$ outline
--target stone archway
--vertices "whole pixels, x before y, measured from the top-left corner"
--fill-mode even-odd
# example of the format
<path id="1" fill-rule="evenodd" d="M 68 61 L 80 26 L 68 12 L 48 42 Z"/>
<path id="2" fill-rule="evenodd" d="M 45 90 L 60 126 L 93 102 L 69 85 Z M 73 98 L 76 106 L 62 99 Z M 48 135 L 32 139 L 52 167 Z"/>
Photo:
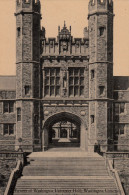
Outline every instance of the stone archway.
<path id="1" fill-rule="evenodd" d="M 88 146 L 87 135 L 87 131 L 83 122 L 81 119 L 81 118 L 74 114 L 67 112 L 60 112 L 62 113 L 58 113 L 51 116 L 46 120 L 43 127 L 42 140 L 42 146 L 44 151 L 44 148 L 47 148 L 51 146 L 56 147 L 56 146 L 71 147 L 79 147 L 85 150 L 87 150 Z"/>

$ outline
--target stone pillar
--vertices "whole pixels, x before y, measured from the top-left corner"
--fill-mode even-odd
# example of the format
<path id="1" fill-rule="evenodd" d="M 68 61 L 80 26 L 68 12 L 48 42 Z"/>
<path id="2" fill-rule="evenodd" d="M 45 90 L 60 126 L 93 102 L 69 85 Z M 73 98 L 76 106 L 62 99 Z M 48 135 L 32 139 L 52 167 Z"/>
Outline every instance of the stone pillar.
<path id="1" fill-rule="evenodd" d="M 67 137 L 69 140 L 70 129 L 68 129 L 67 132 Z"/>
<path id="2" fill-rule="evenodd" d="M 45 148 L 47 148 L 49 144 L 48 135 L 48 131 L 45 127 L 43 130 L 42 137 L 42 148 L 44 152 Z"/>
<path id="3" fill-rule="evenodd" d="M 82 150 L 87 151 L 88 151 L 88 142 L 87 135 L 87 131 L 86 127 L 82 124 L 81 125 L 81 132 L 80 139 L 81 141 L 80 146 Z"/>

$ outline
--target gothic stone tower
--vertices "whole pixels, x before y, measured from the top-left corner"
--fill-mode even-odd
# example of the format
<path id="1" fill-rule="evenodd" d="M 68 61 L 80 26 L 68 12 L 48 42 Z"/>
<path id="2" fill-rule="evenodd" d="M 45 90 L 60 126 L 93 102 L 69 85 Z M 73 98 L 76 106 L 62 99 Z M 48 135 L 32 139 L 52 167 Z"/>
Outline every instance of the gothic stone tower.
<path id="1" fill-rule="evenodd" d="M 113 87 L 113 4 L 112 0 L 90 0 L 89 5 L 89 12 L 88 16 L 89 22 L 89 30 L 84 28 L 84 38 L 73 38 L 71 34 L 71 26 L 69 31 L 65 24 L 61 31 L 59 30 L 57 39 L 55 38 L 50 38 L 46 39 L 45 34 L 45 28 L 40 33 L 40 21 L 41 17 L 40 10 L 40 4 L 39 0 L 16 0 L 16 29 L 17 33 L 16 44 L 17 55 L 16 64 L 17 68 L 16 95 L 17 123 L 16 121 L 16 150 L 21 144 L 24 151 L 31 151 L 47 147 L 48 148 L 56 137 L 58 141 L 67 135 L 68 141 L 72 143 L 73 140 L 76 139 L 80 148 L 87 151 L 93 151 L 96 142 L 101 144 L 101 151 L 106 151 L 108 142 L 112 137 L 112 113 L 113 95 L 112 91 Z M 54 127 L 60 123 L 60 129 L 57 133 L 57 126 L 55 131 Z M 66 132 L 70 125 L 71 129 Z"/>
<path id="2" fill-rule="evenodd" d="M 95 119 L 95 123 L 91 124 L 90 122 L 89 132 L 92 137 L 89 144 L 93 143 L 95 139 L 101 144 L 102 144 L 101 151 L 107 150 L 106 146 L 108 139 L 112 137 L 112 101 L 113 95 L 112 91 L 113 87 L 113 15 L 113 4 L 112 0 L 90 0 L 89 5 L 89 12 L 88 16 L 89 24 L 89 53 L 90 57 L 89 64 L 89 79 L 90 77 L 89 84 L 89 99 L 90 97 L 89 109 L 91 120 Z"/>
<path id="3" fill-rule="evenodd" d="M 16 0 L 16 15 L 15 13 L 16 19 L 16 76 L 16 107 L 17 111 L 16 132 L 16 149 L 19 145 L 23 145 L 23 149 L 28 151 L 32 151 L 32 145 L 40 145 L 40 140 L 39 142 L 40 134 L 40 100 L 39 102 L 40 94 L 40 21 L 41 17 L 40 10 L 40 4 L 39 0 Z"/>

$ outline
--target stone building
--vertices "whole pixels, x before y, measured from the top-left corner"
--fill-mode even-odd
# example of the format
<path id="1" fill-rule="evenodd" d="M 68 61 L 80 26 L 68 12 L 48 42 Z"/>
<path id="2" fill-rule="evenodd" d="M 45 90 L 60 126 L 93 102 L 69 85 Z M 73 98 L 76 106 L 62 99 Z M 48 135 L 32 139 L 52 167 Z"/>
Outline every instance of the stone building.
<path id="1" fill-rule="evenodd" d="M 45 33 L 45 28 L 41 27 L 41 23 L 40 0 L 16 0 L 16 68 L 16 76 L 0 76 L 0 146 L 1 150 L 18 150 L 19 147 L 26 151 L 40 151 L 48 149 L 51 147 L 79 147 L 85 151 L 94 151 L 95 145 L 99 145 L 101 153 L 110 150 L 117 150 L 122 151 L 129 150 L 129 77 L 113 76 L 113 2 L 112 0 L 89 0 L 88 27 L 84 28 L 84 36 L 80 38 L 73 38 L 71 31 L 71 26 L 68 30 L 65 23 L 62 29 L 58 28 L 58 34 L 56 38 L 46 38 Z"/>

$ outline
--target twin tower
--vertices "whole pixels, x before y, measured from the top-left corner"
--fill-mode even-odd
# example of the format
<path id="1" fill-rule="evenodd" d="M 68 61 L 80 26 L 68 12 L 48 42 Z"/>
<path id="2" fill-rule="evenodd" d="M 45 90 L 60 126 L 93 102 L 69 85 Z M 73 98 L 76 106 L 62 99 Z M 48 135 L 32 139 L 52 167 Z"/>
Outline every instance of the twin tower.
<path id="1" fill-rule="evenodd" d="M 41 4 L 40 0 L 16 0 L 16 48 L 16 107 L 17 111 L 16 132 L 16 147 L 22 145 L 24 151 L 42 150 L 46 139 L 48 139 L 49 135 L 44 136 L 44 126 L 45 122 L 51 115 L 53 111 L 53 106 L 55 105 L 57 112 L 55 111 L 54 115 L 61 113 L 63 109 L 65 113 L 72 113 L 72 116 L 77 115 L 81 122 L 86 121 L 86 126 L 81 124 L 81 138 L 80 140 L 82 149 L 87 150 L 93 150 L 93 147 L 96 142 L 102 144 L 101 151 L 107 151 L 107 138 L 112 136 L 112 118 L 109 119 L 108 115 L 113 112 L 113 15 L 113 4 L 112 0 L 90 0 L 89 5 L 88 22 L 89 20 L 88 35 L 88 50 L 83 50 L 83 54 L 81 49 L 85 47 L 85 40 L 80 38 L 80 48 L 79 52 L 73 55 L 73 50 L 70 49 L 69 57 L 66 61 L 67 54 L 65 50 L 61 55 L 57 50 L 56 54 L 45 53 L 45 58 L 43 58 L 44 54 L 42 48 L 43 41 L 48 44 L 45 36 L 42 41 L 41 20 Z M 70 67 L 79 69 L 80 67 L 84 68 L 84 87 L 85 87 L 83 96 L 74 94 L 70 98 L 69 93 L 66 97 L 62 97 L 59 93 L 59 98 L 52 96 L 43 96 L 44 87 L 45 83 L 44 78 L 44 62 L 47 69 L 47 64 L 53 68 L 55 66 L 62 70 L 62 67 L 65 63 L 66 71 L 66 92 L 70 90 L 69 83 L 68 84 Z M 70 43 L 67 39 L 68 46 L 77 48 L 76 41 L 75 42 L 70 39 Z M 81 89 L 81 84 L 76 85 L 72 89 Z M 59 40 L 54 40 L 58 51 Z M 54 89 L 50 83 L 49 90 Z M 67 35 L 68 31 L 64 30 L 64 34 Z M 60 80 L 64 78 L 61 73 Z M 60 82 L 60 87 L 65 87 Z M 68 121 L 70 116 L 66 114 Z M 63 43 L 65 46 L 65 39 L 64 37 Z M 73 103 L 76 99 L 76 105 Z M 54 59 L 50 57 L 54 55 Z M 81 80 L 81 76 L 77 78 Z M 62 100 L 63 104 L 59 104 Z M 66 101 L 70 103 L 66 105 Z M 49 48 L 53 47 L 51 44 Z"/>

